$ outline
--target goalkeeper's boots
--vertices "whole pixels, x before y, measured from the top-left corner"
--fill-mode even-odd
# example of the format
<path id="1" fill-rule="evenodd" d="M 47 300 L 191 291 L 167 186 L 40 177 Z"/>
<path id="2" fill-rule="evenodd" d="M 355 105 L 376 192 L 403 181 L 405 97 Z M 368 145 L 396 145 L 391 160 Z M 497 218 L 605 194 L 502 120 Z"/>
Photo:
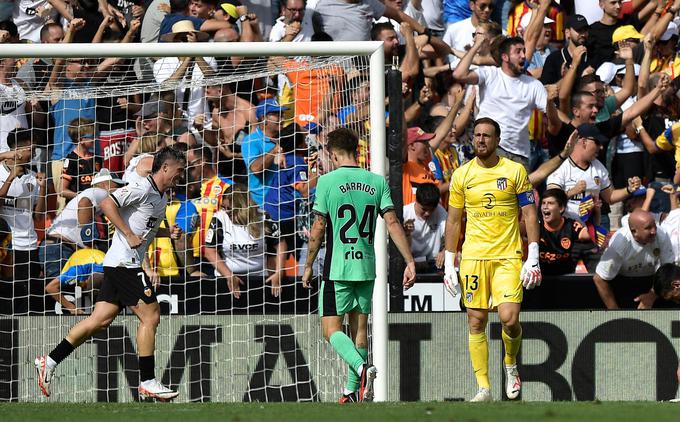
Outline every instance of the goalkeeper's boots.
<path id="1" fill-rule="evenodd" d="M 492 401 L 490 390 L 486 388 L 480 388 L 477 393 L 470 401 L 471 402 L 488 402 Z"/>
<path id="2" fill-rule="evenodd" d="M 521 389 L 521 382 L 517 368 L 516 364 L 514 365 L 505 365 L 506 375 L 506 395 L 509 399 L 514 400 L 519 396 Z"/>
<path id="3" fill-rule="evenodd" d="M 357 392 L 353 392 L 349 394 L 343 394 L 338 401 L 339 404 L 345 404 L 357 402 L 359 401 Z"/>
<path id="4" fill-rule="evenodd" d="M 147 398 L 151 398 L 156 399 L 160 401 L 169 401 L 177 397 L 179 393 L 168 388 L 164 386 L 156 379 L 144 381 L 138 386 L 138 392 L 140 396 L 140 399 Z"/>
<path id="5" fill-rule="evenodd" d="M 34 362 L 38 377 L 38 385 L 42 393 L 46 397 L 50 397 L 50 391 L 49 387 L 54 374 L 55 368 L 48 367 L 47 362 L 47 357 L 43 355 L 36 357 Z"/>
<path id="6" fill-rule="evenodd" d="M 359 402 L 372 402 L 374 398 L 374 382 L 377 375 L 377 369 L 374 365 L 364 364 L 362 372 L 361 379 L 359 394 Z"/>

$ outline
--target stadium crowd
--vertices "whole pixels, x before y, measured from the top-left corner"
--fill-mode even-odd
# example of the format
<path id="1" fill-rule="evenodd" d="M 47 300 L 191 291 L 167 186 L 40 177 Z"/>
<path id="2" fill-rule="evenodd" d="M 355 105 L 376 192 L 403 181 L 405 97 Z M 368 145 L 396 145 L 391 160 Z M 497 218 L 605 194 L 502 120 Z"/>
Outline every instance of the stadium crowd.
<path id="1" fill-rule="evenodd" d="M 404 223 L 420 273 L 442 271 L 447 200 L 452 172 L 474 157 L 471 122 L 480 117 L 494 118 L 501 126 L 500 154 L 524 165 L 540 199 L 540 264 L 548 283 L 557 283 L 562 275 L 594 272 L 593 282 L 605 307 L 653 307 L 657 297 L 651 289 L 654 273 L 663 264 L 680 263 L 680 188 L 680 56 L 678 52 L 680 0 L 381 0 L 271 0 L 273 19 L 264 23 L 247 0 L 16 0 L 0 7 L 0 42 L 5 43 L 71 43 L 383 41 L 386 64 L 397 63 L 401 73 L 404 115 L 402 198 Z M 310 212 L 318 176 L 333 170 L 325 148 L 325 134 L 339 127 L 350 127 L 360 135 L 359 164 L 368 166 L 369 86 L 366 68 L 334 65 L 300 71 L 306 58 L 264 58 L 260 64 L 276 70 L 277 76 L 206 85 L 200 81 L 237 74 L 254 62 L 242 57 L 166 57 L 158 59 L 5 58 L 0 61 L 0 160 L 0 231 L 3 243 L 0 313 L 17 314 L 54 307 L 49 296 L 73 313 L 83 312 L 61 294 L 75 286 L 97 286 L 110 231 L 98 205 L 109 193 L 150 174 L 154 151 L 171 144 L 186 152 L 188 167 L 183 186 L 174 193 L 161 227 L 180 227 L 180 239 L 156 238 L 149 250 L 145 271 L 155 283 L 161 278 L 226 277 L 235 301 L 259 279 L 271 286 L 270 294 L 278 297 L 284 277 L 299 275 L 298 261 L 304 264 Z M 151 95 L 117 89 L 142 81 L 177 86 Z M 113 92 L 112 96 L 80 97 L 67 92 L 94 88 Z"/>

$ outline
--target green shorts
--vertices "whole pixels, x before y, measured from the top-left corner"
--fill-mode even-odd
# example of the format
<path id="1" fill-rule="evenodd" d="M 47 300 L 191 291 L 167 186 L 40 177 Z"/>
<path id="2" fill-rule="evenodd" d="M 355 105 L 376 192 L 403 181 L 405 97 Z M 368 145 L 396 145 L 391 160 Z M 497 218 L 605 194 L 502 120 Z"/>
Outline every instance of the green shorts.
<path id="1" fill-rule="evenodd" d="M 320 316 L 342 316 L 350 312 L 355 311 L 365 314 L 371 314 L 371 306 L 374 284 L 374 280 L 366 281 L 335 281 L 323 280 L 319 297 L 319 310 Z"/>

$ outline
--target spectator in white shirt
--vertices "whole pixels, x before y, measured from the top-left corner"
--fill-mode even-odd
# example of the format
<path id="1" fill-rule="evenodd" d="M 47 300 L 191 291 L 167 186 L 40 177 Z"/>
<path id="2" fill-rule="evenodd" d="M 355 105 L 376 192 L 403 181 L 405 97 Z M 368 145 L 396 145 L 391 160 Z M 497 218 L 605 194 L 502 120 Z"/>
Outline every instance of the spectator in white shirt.
<path id="1" fill-rule="evenodd" d="M 306 13 L 306 0 L 284 0 L 283 15 L 277 19 L 270 32 L 269 39 L 270 42 L 288 41 L 297 42 L 306 42 L 311 41 L 311 38 L 314 33 L 314 29 L 312 23 L 312 13 Z"/>
<path id="2" fill-rule="evenodd" d="M 39 218 L 43 216 L 46 208 L 46 179 L 43 173 L 36 174 L 27 167 L 33 155 L 32 147 L 34 138 L 31 130 L 25 129 L 16 129 L 8 134 L 7 143 L 12 153 L 12 158 L 7 158 L 0 166 L 0 218 L 4 219 L 9 225 L 12 233 L 12 250 L 13 274 L 11 286 L 13 292 L 7 297 L 6 292 L 0 293 L 0 299 L 12 299 L 12 304 L 0 302 L 1 312 L 17 315 L 28 312 L 28 300 L 30 291 L 37 283 L 40 270 L 38 263 L 38 238 L 34 223 L 34 217 Z M 41 286 L 39 294 L 43 294 Z"/>
<path id="3" fill-rule="evenodd" d="M 596 269 L 596 273 L 593 279 L 599 294 L 607 309 L 630 308 L 643 308 L 647 302 L 647 296 L 654 295 L 650 291 L 652 287 L 652 277 L 661 264 L 672 263 L 674 259 L 670 239 L 664 230 L 659 230 L 652 215 L 648 211 L 636 210 L 629 217 L 629 227 L 625 227 L 617 231 L 610 241 Z"/>
<path id="4" fill-rule="evenodd" d="M 476 28 L 480 23 L 489 21 L 494 8 L 494 0 L 471 0 L 469 4 L 472 14 L 469 18 L 459 21 L 448 26 L 442 40 L 446 43 L 453 49 L 464 51 L 473 45 Z"/>
<path id="5" fill-rule="evenodd" d="M 216 60 L 212 57 L 185 57 L 181 59 L 177 57 L 164 57 L 155 62 L 153 68 L 154 77 L 157 83 L 164 84 L 180 83 L 175 92 L 177 101 L 189 120 L 195 126 L 207 129 L 211 128 L 211 115 L 205 96 L 205 87 L 193 84 L 201 81 L 206 77 L 210 77 L 214 75 L 217 68 Z M 195 30 L 191 21 L 184 20 L 176 23 L 172 26 L 172 32 L 160 37 L 167 42 L 190 42 L 207 41 L 209 34 Z"/>
<path id="6" fill-rule="evenodd" d="M 590 195 L 594 198 L 588 212 L 595 212 L 597 203 L 600 199 L 609 204 L 617 203 L 626 199 L 629 195 L 640 187 L 640 179 L 636 177 L 628 179 L 628 187 L 615 190 L 612 187 L 607 169 L 597 158 L 603 143 L 609 141 L 594 124 L 583 124 L 578 127 L 578 139 L 573 151 L 567 160 L 554 172 L 547 179 L 547 188 L 558 188 L 565 191 L 569 199 L 565 216 L 574 219 L 579 219 L 583 213 L 579 213 L 579 208 L 583 199 Z"/>
<path id="7" fill-rule="evenodd" d="M 477 118 L 490 117 L 501 125 L 501 139 L 498 151 L 500 155 L 523 164 L 529 174 L 530 140 L 528 130 L 529 120 L 535 108 L 545 112 L 547 105 L 547 92 L 541 83 L 525 73 L 524 69 L 526 60 L 524 42 L 520 37 L 508 38 L 501 42 L 499 49 L 501 68 L 493 66 L 482 66 L 472 72 L 470 68 L 474 57 L 488 40 L 485 36 L 476 35 L 474 44 L 454 70 L 453 77 L 460 82 L 479 85 L 480 106 Z"/>
<path id="8" fill-rule="evenodd" d="M 403 210 L 404 230 L 410 242 L 412 253 L 416 262 L 416 269 L 433 272 L 442 267 L 444 256 L 444 245 L 443 238 L 447 213 L 439 203 L 441 198 L 437 185 L 427 183 L 419 186 L 416 191 L 416 201 L 405 206 Z"/>

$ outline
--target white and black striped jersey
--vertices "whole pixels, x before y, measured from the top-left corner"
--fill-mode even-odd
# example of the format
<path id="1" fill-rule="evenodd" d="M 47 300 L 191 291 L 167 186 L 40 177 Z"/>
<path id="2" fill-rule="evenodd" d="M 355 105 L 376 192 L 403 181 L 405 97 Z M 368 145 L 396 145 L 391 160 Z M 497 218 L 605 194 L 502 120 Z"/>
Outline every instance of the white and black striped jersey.
<path id="1" fill-rule="evenodd" d="M 7 142 L 8 133 L 17 128 L 28 128 L 27 118 L 26 120 L 25 101 L 26 95 L 19 83 L 12 79 L 10 85 L 0 84 L 0 96 L 6 100 L 0 102 L 0 152 L 10 151 Z"/>
<path id="2" fill-rule="evenodd" d="M 219 210 L 214 214 L 205 238 L 205 247 L 217 248 L 229 269 L 236 275 L 263 276 L 266 269 L 266 252 L 274 249 L 279 237 L 278 228 L 275 224 L 268 220 L 264 220 L 261 237 L 255 239 L 249 232 L 247 226 L 234 224 L 227 213 L 223 210 Z M 219 278 L 221 275 L 216 269 L 215 274 Z"/>
<path id="3" fill-rule="evenodd" d="M 12 233 L 12 247 L 16 250 L 32 250 L 36 249 L 38 240 L 33 221 L 33 211 L 38 199 L 39 191 L 36 175 L 33 171 L 26 170 L 22 176 L 12 180 L 10 187 L 5 198 L 0 198 L 0 218 L 4 219 L 10 226 Z M 0 187 L 9 178 L 11 170 L 3 163 L 0 167 Z"/>
<path id="4" fill-rule="evenodd" d="M 153 157 L 152 154 L 145 153 L 136 156 L 132 158 L 128 166 L 125 170 L 122 180 L 130 184 L 138 183 L 145 179 L 145 177 L 138 174 L 136 170 L 137 166 L 141 160 L 147 157 Z"/>
<path id="5" fill-rule="evenodd" d="M 165 210 L 168 200 L 164 192 L 161 193 L 150 175 L 140 182 L 120 188 L 109 195 L 118 207 L 121 217 L 129 226 L 133 233 L 145 239 L 139 247 L 134 249 L 130 247 L 124 235 L 119 230 L 115 231 L 112 243 L 102 265 L 109 267 L 117 267 L 136 268 L 140 267 L 149 245 L 154 238 L 165 215 Z"/>

